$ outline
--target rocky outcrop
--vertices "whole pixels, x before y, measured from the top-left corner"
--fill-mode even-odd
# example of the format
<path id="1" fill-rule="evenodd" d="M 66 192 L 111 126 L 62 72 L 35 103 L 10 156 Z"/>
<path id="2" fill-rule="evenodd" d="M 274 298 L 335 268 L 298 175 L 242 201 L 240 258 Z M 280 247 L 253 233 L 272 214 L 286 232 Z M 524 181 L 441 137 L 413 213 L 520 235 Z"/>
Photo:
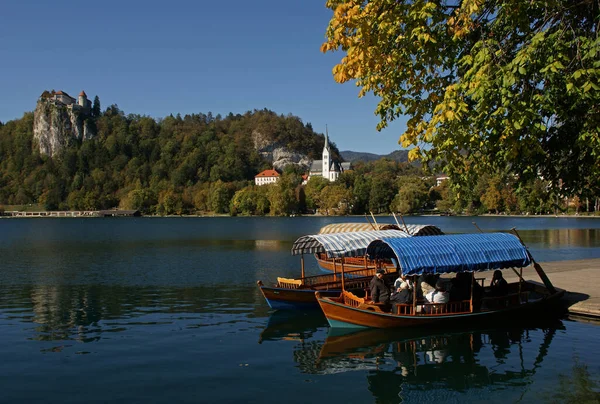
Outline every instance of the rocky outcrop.
<path id="1" fill-rule="evenodd" d="M 59 153 L 73 140 L 76 139 L 84 141 L 95 136 L 94 128 L 89 114 L 83 111 L 70 108 L 66 106 L 56 105 L 48 100 L 40 99 L 37 104 L 34 114 L 33 137 L 34 141 L 39 148 L 41 154 L 45 154 L 51 157 Z"/>
<path id="2" fill-rule="evenodd" d="M 295 165 L 300 166 L 304 171 L 310 167 L 311 161 L 306 155 L 291 151 L 283 145 L 273 141 L 258 131 L 254 130 L 252 136 L 254 147 L 261 156 L 273 164 L 273 168 L 281 172 L 288 165 Z"/>

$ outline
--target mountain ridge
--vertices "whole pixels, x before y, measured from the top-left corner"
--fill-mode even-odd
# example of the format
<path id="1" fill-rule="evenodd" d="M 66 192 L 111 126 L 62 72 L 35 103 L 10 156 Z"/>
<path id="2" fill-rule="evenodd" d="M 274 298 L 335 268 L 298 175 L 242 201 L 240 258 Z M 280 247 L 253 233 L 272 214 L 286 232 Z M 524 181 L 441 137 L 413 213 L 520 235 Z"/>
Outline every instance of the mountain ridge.
<path id="1" fill-rule="evenodd" d="M 375 154 L 376 153 L 359 152 L 347 150 L 345 151 L 340 151 L 340 154 L 345 161 L 353 163 L 359 161 L 365 162 L 369 162 L 378 160 L 382 158 L 386 158 L 402 163 L 408 162 L 408 150 L 397 150 L 385 155 Z"/>

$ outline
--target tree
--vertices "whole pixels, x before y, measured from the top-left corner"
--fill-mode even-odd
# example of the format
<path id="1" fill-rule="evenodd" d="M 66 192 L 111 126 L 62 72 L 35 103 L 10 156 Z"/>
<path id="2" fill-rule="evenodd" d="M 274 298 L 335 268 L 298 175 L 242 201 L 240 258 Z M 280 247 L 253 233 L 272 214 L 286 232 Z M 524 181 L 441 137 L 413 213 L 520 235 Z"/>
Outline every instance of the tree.
<path id="1" fill-rule="evenodd" d="M 92 116 L 97 118 L 98 117 L 101 115 L 101 106 L 100 101 L 98 96 L 96 95 L 94 98 L 91 112 Z"/>
<path id="2" fill-rule="evenodd" d="M 334 13 L 327 30 L 327 41 L 321 46 L 324 52 L 341 49 L 346 54 L 333 69 L 334 79 L 340 83 L 355 80 L 362 96 L 369 91 L 381 99 L 375 111 L 380 117 L 379 130 L 401 115 L 408 115 L 407 129 L 399 139 L 403 147 L 415 146 L 410 152 L 411 158 L 437 163 L 453 178 L 455 184 L 465 186 L 463 179 L 468 172 L 495 172 L 508 166 L 522 184 L 540 176 L 550 181 L 552 187 L 567 193 L 582 193 L 593 179 L 600 177 L 600 68 L 599 3 L 595 0 L 572 2 L 553 0 L 533 0 L 525 2 L 510 0 L 419 1 L 415 0 L 328 0 L 326 4 Z M 424 143 L 431 147 L 419 147 Z"/>

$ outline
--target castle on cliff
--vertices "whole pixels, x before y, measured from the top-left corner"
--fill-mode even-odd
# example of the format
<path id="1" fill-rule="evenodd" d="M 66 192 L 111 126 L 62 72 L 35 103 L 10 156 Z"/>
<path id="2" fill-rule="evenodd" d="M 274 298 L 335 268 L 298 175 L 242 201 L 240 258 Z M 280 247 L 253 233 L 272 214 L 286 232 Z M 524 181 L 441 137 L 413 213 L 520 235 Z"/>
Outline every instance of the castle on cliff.
<path id="1" fill-rule="evenodd" d="M 65 92 L 60 90 L 56 91 L 52 90 L 52 92 L 44 91 L 40 97 L 40 101 L 44 100 L 51 103 L 56 106 L 65 106 L 69 109 L 76 110 L 87 113 L 91 111 L 92 106 L 92 102 L 88 99 L 86 93 L 82 90 L 79 95 L 77 100 Z"/>

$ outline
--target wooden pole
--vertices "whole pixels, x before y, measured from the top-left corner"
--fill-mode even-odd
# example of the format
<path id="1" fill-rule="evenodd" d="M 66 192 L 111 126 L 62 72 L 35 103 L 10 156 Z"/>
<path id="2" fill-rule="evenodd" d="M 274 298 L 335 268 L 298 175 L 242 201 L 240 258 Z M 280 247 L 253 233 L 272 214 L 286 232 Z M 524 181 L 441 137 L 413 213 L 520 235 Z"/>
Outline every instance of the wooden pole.
<path id="1" fill-rule="evenodd" d="M 305 275 L 305 271 L 304 256 L 305 255 L 301 254 L 301 276 L 304 282 Z"/>
<path id="2" fill-rule="evenodd" d="M 477 222 L 472 222 L 472 223 L 477 229 L 480 233 L 484 233 L 483 232 L 476 223 Z"/>
<path id="3" fill-rule="evenodd" d="M 556 294 L 557 292 L 550 280 L 545 273 L 541 265 L 536 262 L 527 248 L 523 242 L 520 236 L 514 227 L 511 229 L 518 238 L 523 246 L 525 246 L 528 255 L 538 275 L 546 287 L 548 291 L 552 294 Z"/>
<path id="4" fill-rule="evenodd" d="M 333 257 L 333 263 L 334 275 L 334 279 L 337 280 L 336 262 L 336 258 L 334 257 Z"/>
<path id="5" fill-rule="evenodd" d="M 376 230 L 379 230 L 379 227 L 374 216 L 372 212 L 370 210 L 370 213 L 374 223 L 375 223 L 375 226 Z"/>
<path id="6" fill-rule="evenodd" d="M 377 230 L 373 224 L 371 222 L 366 214 L 365 213 L 365 218 L 369 224 L 370 224 L 373 229 L 373 230 Z"/>
<path id="7" fill-rule="evenodd" d="M 474 294 L 474 290 L 475 274 L 476 273 L 472 272 L 471 286 L 470 301 L 470 312 L 473 313 L 474 309 L 473 298 Z"/>
<path id="8" fill-rule="evenodd" d="M 523 282 L 522 273 L 523 269 L 521 268 L 520 268 L 519 281 L 518 289 L 519 295 L 519 303 L 521 303 L 521 299 L 522 283 Z"/>
<path id="9" fill-rule="evenodd" d="M 345 278 L 344 261 L 344 257 L 342 257 L 341 260 L 341 265 L 342 279 L 341 278 L 342 293 L 345 289 Z"/>
<path id="10" fill-rule="evenodd" d="M 406 224 L 403 218 L 403 215 L 400 215 L 400 217 L 407 233 L 410 235 L 410 233 Z"/>
<path id="11" fill-rule="evenodd" d="M 417 297 L 417 279 L 418 281 L 417 275 L 413 275 L 413 307 L 412 314 L 413 316 L 416 315 Z"/>

